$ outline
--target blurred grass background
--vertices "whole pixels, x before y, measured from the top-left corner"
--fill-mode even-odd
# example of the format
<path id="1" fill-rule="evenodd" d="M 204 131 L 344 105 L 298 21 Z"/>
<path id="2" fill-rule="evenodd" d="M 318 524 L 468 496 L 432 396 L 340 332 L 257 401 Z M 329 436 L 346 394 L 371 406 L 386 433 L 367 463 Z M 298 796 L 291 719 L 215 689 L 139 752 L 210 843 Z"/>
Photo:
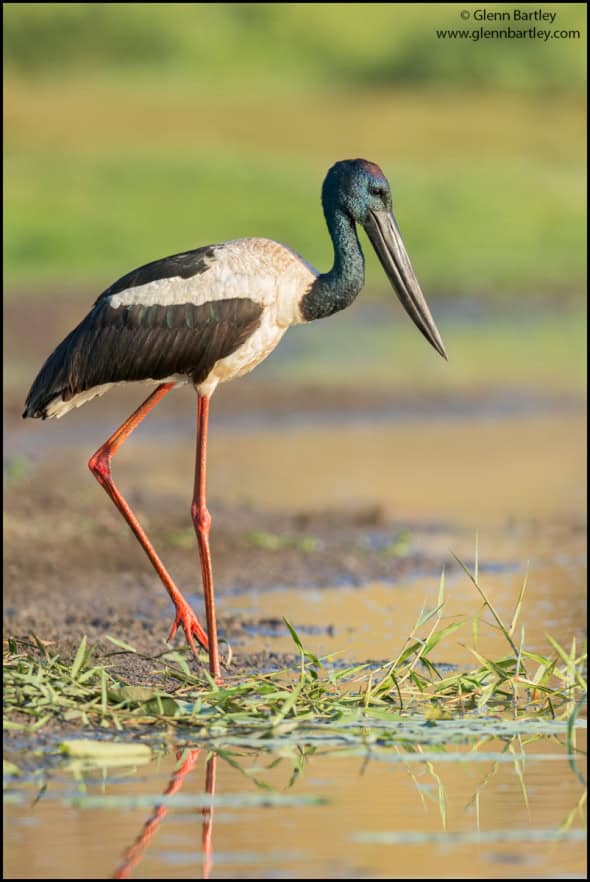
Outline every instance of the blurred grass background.
<path id="1" fill-rule="evenodd" d="M 583 359 L 583 321 L 559 322 L 564 306 L 582 310 L 585 270 L 585 141 L 586 9 L 584 4 L 527 4 L 517 7 L 558 13 L 554 28 L 579 31 L 580 38 L 476 41 L 436 38 L 435 29 L 477 27 L 483 23 L 461 19 L 460 10 L 481 8 L 471 4 L 176 4 L 6 3 L 4 8 L 5 108 L 5 278 L 8 301 L 42 302 L 47 294 L 79 292 L 82 313 L 93 297 L 130 268 L 170 253 L 245 235 L 267 236 L 289 244 L 322 270 L 330 266 L 331 248 L 320 207 L 320 185 L 327 168 L 338 159 L 362 155 L 382 165 L 392 184 L 395 213 L 428 300 L 476 302 L 526 315 L 530 306 L 553 306 L 557 317 L 529 338 L 569 352 L 555 367 L 571 378 Z M 373 254 L 367 247 L 367 299 L 391 293 Z M 521 365 L 528 360 L 526 337 L 512 349 Z M 484 4 L 487 12 L 513 10 L 512 4 Z M 486 22 L 487 29 L 506 27 L 504 22 Z M 477 364 L 477 351 L 463 372 Z M 506 321 L 498 333 L 509 338 Z M 544 353 L 530 349 L 540 364 Z M 490 360 L 499 346 L 490 342 Z"/>
<path id="2" fill-rule="evenodd" d="M 319 205 L 319 188 L 326 169 L 337 159 L 361 154 L 380 163 L 391 179 L 398 218 L 425 287 L 437 293 L 557 295 L 577 289 L 584 277 L 584 140 L 585 10 L 583 4 L 559 4 L 559 25 L 580 30 L 583 38 L 549 42 L 436 40 L 435 28 L 464 26 L 457 4 L 16 4 L 4 4 L 6 221 L 5 268 L 7 282 L 76 280 L 106 284 L 133 265 L 196 245 L 246 235 L 263 235 L 288 242 L 323 269 L 332 257 Z M 512 7 L 486 4 L 488 10 Z"/>

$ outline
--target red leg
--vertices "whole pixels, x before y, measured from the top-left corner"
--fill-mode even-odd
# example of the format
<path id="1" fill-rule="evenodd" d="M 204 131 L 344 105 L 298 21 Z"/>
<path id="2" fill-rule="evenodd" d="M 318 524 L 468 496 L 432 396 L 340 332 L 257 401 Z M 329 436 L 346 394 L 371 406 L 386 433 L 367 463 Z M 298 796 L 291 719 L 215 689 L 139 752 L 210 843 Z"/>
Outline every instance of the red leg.
<path id="1" fill-rule="evenodd" d="M 209 538 L 211 518 L 206 506 L 206 465 L 209 397 L 199 395 L 197 407 L 197 437 L 194 491 L 191 512 L 199 547 L 205 601 L 209 644 L 209 661 L 210 673 L 217 681 L 221 681 L 214 598 L 214 591 Z"/>
<path id="2" fill-rule="evenodd" d="M 197 655 L 194 636 L 206 651 L 209 647 L 209 641 L 194 612 L 172 580 L 135 516 L 113 481 L 111 474 L 111 459 L 127 438 L 163 397 L 172 389 L 174 383 L 160 385 L 146 400 L 99 449 L 90 459 L 88 465 L 98 481 L 108 494 L 131 528 L 147 555 L 163 583 L 176 608 L 176 616 L 168 640 L 173 638 L 179 625 L 182 625 L 189 643 L 195 655 Z"/>

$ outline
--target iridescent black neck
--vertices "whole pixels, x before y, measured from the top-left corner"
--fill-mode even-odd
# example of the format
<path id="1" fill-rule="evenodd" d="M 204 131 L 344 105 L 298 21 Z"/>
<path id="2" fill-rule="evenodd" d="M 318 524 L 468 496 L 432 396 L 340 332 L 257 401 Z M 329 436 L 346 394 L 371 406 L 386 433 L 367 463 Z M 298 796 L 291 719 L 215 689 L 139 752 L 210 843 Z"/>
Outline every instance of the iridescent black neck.
<path id="1" fill-rule="evenodd" d="M 334 263 L 332 269 L 327 273 L 320 275 L 302 299 L 301 308 L 303 316 L 306 321 L 327 317 L 349 306 L 354 300 L 364 285 L 364 258 L 357 235 L 355 224 L 351 217 L 339 209 L 329 209 L 325 208 L 326 220 L 334 248 Z"/>

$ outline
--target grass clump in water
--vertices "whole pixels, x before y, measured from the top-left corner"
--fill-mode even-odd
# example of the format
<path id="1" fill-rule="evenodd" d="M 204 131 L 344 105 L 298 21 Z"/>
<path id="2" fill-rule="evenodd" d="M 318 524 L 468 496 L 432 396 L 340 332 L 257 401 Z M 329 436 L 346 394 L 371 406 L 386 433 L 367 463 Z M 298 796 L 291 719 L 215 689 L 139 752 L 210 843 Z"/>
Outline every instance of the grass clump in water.
<path id="1" fill-rule="evenodd" d="M 110 652 L 97 659 L 97 648 L 83 638 L 72 663 L 51 652 L 36 635 L 31 642 L 9 638 L 4 660 L 5 729 L 33 732 L 51 723 L 120 731 L 139 726 L 191 726 L 201 738 L 248 736 L 271 739 L 291 733 L 329 728 L 330 732 L 357 737 L 383 739 L 387 726 L 415 720 L 431 723 L 491 714 L 504 721 L 551 720 L 566 722 L 568 743 L 574 746 L 575 723 L 586 700 L 586 647 L 578 648 L 574 637 L 568 650 L 548 634 L 549 652 L 544 655 L 526 649 L 524 625 L 516 635 L 527 583 L 524 579 L 509 625 L 504 622 L 479 582 L 477 564 L 473 573 L 457 558 L 484 604 L 472 617 L 462 617 L 443 626 L 445 584 L 443 571 L 436 608 L 422 612 L 397 657 L 376 669 L 367 663 L 337 670 L 330 657 L 321 659 L 305 649 L 297 632 L 286 622 L 300 658 L 297 668 L 237 677 L 229 673 L 223 686 L 217 686 L 205 671 L 196 673 L 187 660 L 187 653 L 169 650 L 153 657 L 153 681 L 164 684 L 160 687 L 130 685 L 113 668 Z M 471 652 L 476 666 L 450 672 L 437 658 L 456 630 L 471 624 Z M 499 658 L 488 658 L 479 651 L 479 632 L 482 624 L 499 630 L 506 640 L 507 654 Z M 109 637 L 118 653 L 135 652 L 133 647 Z M 481 616 L 488 609 L 492 622 Z"/>

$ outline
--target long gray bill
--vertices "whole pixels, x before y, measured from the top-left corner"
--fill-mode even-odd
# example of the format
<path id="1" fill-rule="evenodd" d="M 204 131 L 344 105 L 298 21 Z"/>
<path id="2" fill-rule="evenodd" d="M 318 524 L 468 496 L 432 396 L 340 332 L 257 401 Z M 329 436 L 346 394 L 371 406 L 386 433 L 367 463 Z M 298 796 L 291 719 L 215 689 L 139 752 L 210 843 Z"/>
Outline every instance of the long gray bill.
<path id="1" fill-rule="evenodd" d="M 442 340 L 421 290 L 403 242 L 393 214 L 386 211 L 369 211 L 364 227 L 386 273 L 407 313 L 425 337 L 442 357 L 447 359 L 447 354 Z"/>

